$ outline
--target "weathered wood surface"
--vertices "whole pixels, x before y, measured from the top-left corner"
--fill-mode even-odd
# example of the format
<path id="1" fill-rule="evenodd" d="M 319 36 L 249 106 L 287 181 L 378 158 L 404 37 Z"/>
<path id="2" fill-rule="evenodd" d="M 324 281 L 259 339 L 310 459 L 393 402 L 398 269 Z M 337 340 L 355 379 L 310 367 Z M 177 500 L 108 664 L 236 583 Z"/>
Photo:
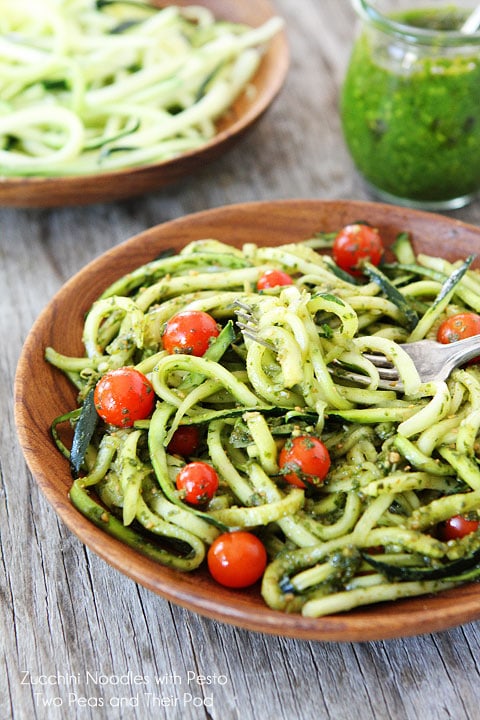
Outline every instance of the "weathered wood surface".
<path id="1" fill-rule="evenodd" d="M 287 19 L 292 67 L 281 95 L 259 125 L 237 148 L 193 178 L 166 190 L 127 202 L 57 210 L 0 210 L 1 384 L 0 471 L 1 617 L 0 717 L 18 720 L 80 718 L 143 718 L 241 720 L 363 720 L 470 719 L 478 716 L 478 679 L 479 631 L 477 622 L 437 634 L 392 641 L 344 644 L 297 641 L 251 633 L 208 620 L 170 604 L 131 582 L 88 551 L 59 521 L 29 475 L 16 440 L 12 408 L 12 382 L 21 345 L 40 310 L 65 281 L 90 260 L 131 235 L 166 220 L 211 207 L 250 200 L 294 197 L 368 199 L 368 195 L 354 171 L 342 140 L 337 109 L 338 93 L 353 35 L 354 16 L 348 0 L 277 0 L 278 11 Z M 480 225 L 479 201 L 453 215 Z"/>

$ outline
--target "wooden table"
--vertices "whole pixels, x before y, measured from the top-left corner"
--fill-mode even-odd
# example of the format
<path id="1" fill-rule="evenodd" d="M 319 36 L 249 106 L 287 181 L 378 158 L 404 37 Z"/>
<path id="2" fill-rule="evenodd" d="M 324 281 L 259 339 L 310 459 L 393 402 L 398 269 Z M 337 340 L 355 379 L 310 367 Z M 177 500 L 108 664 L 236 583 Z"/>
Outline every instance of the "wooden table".
<path id="1" fill-rule="evenodd" d="M 127 202 L 66 209 L 38 210 L 0 209 L 1 371 L 1 465 L 0 528 L 2 552 L 1 604 L 2 624 L 0 645 L 4 666 L 0 675 L 0 717 L 17 719 L 112 718 L 210 718 L 216 720 L 297 720 L 445 719 L 465 720 L 478 716 L 478 658 L 480 637 L 477 623 L 439 633 L 393 641 L 344 644 L 298 641 L 248 632 L 204 618 L 169 603 L 131 582 L 88 551 L 61 523 L 38 490 L 26 467 L 16 439 L 12 408 L 12 382 L 21 346 L 36 316 L 62 284 L 91 259 L 144 228 L 196 211 L 240 201 L 295 197 L 368 199 L 368 194 L 355 172 L 342 140 L 337 109 L 338 94 L 353 36 L 354 17 L 348 0 L 277 0 L 278 11 L 287 19 L 292 65 L 282 94 L 258 126 L 236 149 L 194 177 L 166 190 Z M 479 201 L 453 215 L 480 225 Z"/>

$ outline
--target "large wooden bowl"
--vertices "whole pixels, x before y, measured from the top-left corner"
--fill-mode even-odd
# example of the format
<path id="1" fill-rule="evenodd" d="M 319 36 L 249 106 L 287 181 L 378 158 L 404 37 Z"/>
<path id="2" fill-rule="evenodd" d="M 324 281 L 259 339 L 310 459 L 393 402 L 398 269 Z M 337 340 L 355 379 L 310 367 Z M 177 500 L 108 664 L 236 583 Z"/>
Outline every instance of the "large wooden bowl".
<path id="1" fill-rule="evenodd" d="M 89 204 L 117 200 L 140 195 L 164 187 L 193 174 L 231 148 L 254 124 L 263 114 L 280 91 L 288 71 L 289 54 L 286 36 L 282 31 L 272 40 L 252 81 L 254 91 L 241 95 L 226 114 L 217 122 L 217 134 L 200 148 L 183 154 L 167 161 L 131 168 L 85 176 L 10 178 L 0 176 L 0 206 L 23 207 L 53 207 Z M 269 0 L 256 0 L 252 2 L 239 2 L 235 0 L 199 0 L 198 5 L 202 5 L 212 10 L 216 17 L 257 27 L 277 13 Z M 161 0 L 151 0 L 152 4 L 158 7 L 174 4 Z M 177 0 L 174 5 L 192 5 L 192 0 Z"/>
<path id="2" fill-rule="evenodd" d="M 440 216 L 380 204 L 342 201 L 298 201 L 293 200 L 236 205 L 195 214 L 150 229 L 112 249 L 91 263 L 64 285 L 37 319 L 26 341 L 18 366 L 15 387 L 16 422 L 20 441 L 29 467 L 45 496 L 68 527 L 92 550 L 118 570 L 166 599 L 209 617 L 255 631 L 307 639 L 331 641 L 362 641 L 411 635 L 440 630 L 480 618 L 480 584 L 471 584 L 437 595 L 379 605 L 318 619 L 311 619 L 272 610 L 265 606 L 257 587 L 242 591 L 230 590 L 217 585 L 203 569 L 187 574 L 163 567 L 137 553 L 93 526 L 69 503 L 68 492 L 72 481 L 67 463 L 54 446 L 49 433 L 51 420 L 75 406 L 75 392 L 62 374 L 44 361 L 44 349 L 49 344 L 65 354 L 83 354 L 81 339 L 84 314 L 94 299 L 114 280 L 169 248 L 179 249 L 191 240 L 212 237 L 237 245 L 247 242 L 271 245 L 304 239 L 319 230 L 332 231 L 352 221 L 364 219 L 379 227 L 389 244 L 399 231 L 410 231 L 416 249 L 454 259 L 480 250 L 480 229 Z"/>

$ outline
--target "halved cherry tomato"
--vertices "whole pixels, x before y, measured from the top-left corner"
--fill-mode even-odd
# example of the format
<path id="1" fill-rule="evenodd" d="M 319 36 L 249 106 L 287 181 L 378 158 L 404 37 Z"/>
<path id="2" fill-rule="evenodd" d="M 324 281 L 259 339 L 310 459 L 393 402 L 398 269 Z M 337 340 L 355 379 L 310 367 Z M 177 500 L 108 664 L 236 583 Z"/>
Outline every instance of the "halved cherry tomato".
<path id="1" fill-rule="evenodd" d="M 245 531 L 235 531 L 222 534 L 217 537 L 210 547 L 207 554 L 207 561 L 209 570 L 214 579 L 219 583 L 230 588 L 242 588 L 252 585 L 263 575 L 267 562 L 267 554 L 263 543 L 252 533 Z"/>
<path id="2" fill-rule="evenodd" d="M 460 515 L 456 515 L 443 522 L 440 527 L 440 538 L 445 541 L 462 538 L 476 531 L 479 527 L 480 523 L 476 520 L 471 520 Z"/>
<path id="3" fill-rule="evenodd" d="M 176 478 L 176 486 L 178 490 L 182 492 L 184 500 L 191 505 L 203 505 L 211 499 L 218 488 L 219 482 L 217 473 L 211 465 L 200 461 L 196 461 L 187 464 L 181 468 Z"/>
<path id="4" fill-rule="evenodd" d="M 211 340 L 219 335 L 219 330 L 216 322 L 212 316 L 202 311 L 182 311 L 171 318 L 167 323 L 162 337 L 163 347 L 169 354 L 182 353 L 198 356 L 203 356 L 209 346 Z"/>
<path id="5" fill-rule="evenodd" d="M 198 449 L 200 442 L 200 433 L 198 427 L 194 425 L 180 425 L 174 433 L 168 445 L 167 449 L 170 453 L 185 456 L 193 455 Z"/>
<path id="6" fill-rule="evenodd" d="M 118 427 L 131 427 L 135 421 L 147 418 L 153 410 L 155 403 L 155 395 L 152 385 L 145 375 L 132 367 L 123 367 L 106 372 L 97 383 L 94 392 L 94 401 L 97 412 L 105 422 Z"/>
<path id="7" fill-rule="evenodd" d="M 328 450 L 322 441 L 315 437 L 307 435 L 301 435 L 288 440 L 280 452 L 279 459 L 279 466 L 286 481 L 291 484 L 301 488 L 311 485 L 321 485 L 329 470 L 331 462 Z"/>
<path id="8" fill-rule="evenodd" d="M 286 272 L 276 269 L 272 269 L 264 272 L 259 278 L 257 282 L 257 290 L 261 290 L 276 288 L 274 287 L 293 285 L 293 278 Z"/>
<path id="9" fill-rule="evenodd" d="M 378 265 L 382 258 L 384 251 L 383 242 L 378 229 L 374 228 L 369 225 L 361 223 L 356 223 L 345 226 L 337 235 L 333 244 L 333 257 L 337 265 L 342 269 L 357 277 L 362 274 L 361 265 L 363 261 L 368 260 L 374 265 Z"/>

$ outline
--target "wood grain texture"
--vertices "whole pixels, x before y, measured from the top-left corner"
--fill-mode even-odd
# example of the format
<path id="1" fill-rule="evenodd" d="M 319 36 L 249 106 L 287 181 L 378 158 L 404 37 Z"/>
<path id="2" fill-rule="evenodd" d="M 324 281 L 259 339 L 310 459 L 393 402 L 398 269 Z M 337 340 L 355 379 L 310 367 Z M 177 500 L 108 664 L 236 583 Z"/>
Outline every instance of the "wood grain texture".
<path id="1" fill-rule="evenodd" d="M 474 622 L 443 632 L 396 640 L 346 643 L 304 641 L 251 632 L 211 620 L 170 603 L 125 577 L 83 546 L 57 516 L 29 475 L 16 438 L 13 417 L 13 378 L 21 347 L 36 317 L 64 282 L 96 257 L 135 234 L 161 222 L 229 203 L 296 197 L 368 199 L 368 194 L 355 172 L 343 144 L 337 110 L 339 88 L 353 35 L 354 20 L 349 2 L 336 0 L 276 0 L 277 11 L 286 18 L 291 57 L 290 71 L 280 96 L 252 132 L 226 155 L 177 184 L 134 200 L 52 210 L 0 209 L 1 354 L 0 361 L 2 423 L 0 427 L 0 533 L 1 549 L 0 717 L 18 720 L 76 720 L 165 718 L 169 720 L 418 720 L 470 719 L 478 716 L 478 685 L 479 625 Z M 450 215 L 480 225 L 480 201 Z M 222 684 L 187 684 L 190 673 L 220 678 Z M 103 675 L 110 681 L 100 687 L 86 681 L 87 673 Z M 184 703 L 184 692 L 206 702 L 212 700 L 212 705 Z M 92 703 L 100 697 L 105 707 L 81 706 L 81 697 Z M 133 683 L 132 674 L 150 681 L 147 687 Z M 154 705 L 153 696 L 164 698 L 165 706 Z M 123 676 L 128 679 L 125 685 L 112 684 Z M 36 683 L 43 674 L 47 683 Z"/>

